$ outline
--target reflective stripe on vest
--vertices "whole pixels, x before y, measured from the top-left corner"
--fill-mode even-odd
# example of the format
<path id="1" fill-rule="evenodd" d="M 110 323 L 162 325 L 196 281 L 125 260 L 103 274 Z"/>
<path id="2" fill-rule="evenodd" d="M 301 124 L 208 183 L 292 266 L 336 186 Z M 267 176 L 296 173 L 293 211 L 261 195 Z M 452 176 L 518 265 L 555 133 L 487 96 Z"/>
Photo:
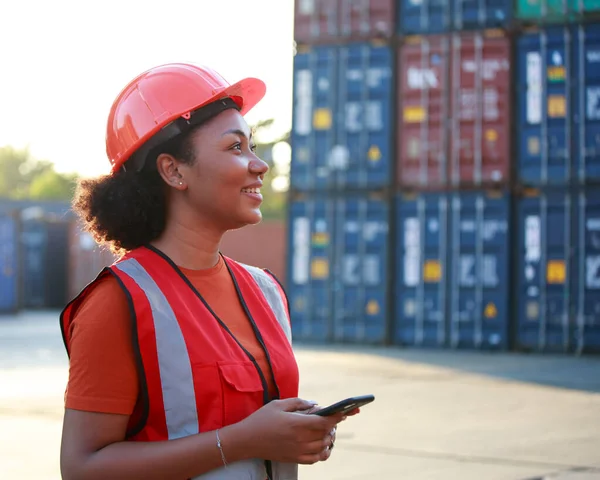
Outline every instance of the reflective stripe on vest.
<path id="1" fill-rule="evenodd" d="M 145 294 L 151 308 L 152 320 L 156 334 L 156 344 L 164 408 L 169 440 L 199 434 L 196 400 L 191 364 L 184 337 L 175 315 L 166 297 L 151 276 L 135 258 L 129 258 L 114 265 L 131 278 Z M 259 287 L 288 339 L 291 343 L 291 331 L 285 305 L 275 280 L 262 270 L 237 263 L 248 271 Z M 227 468 L 221 468 L 194 478 L 200 480 L 225 480 L 246 478 L 250 480 L 263 480 L 267 477 L 264 462 L 258 459 L 228 464 Z M 273 462 L 273 480 L 298 480 L 298 465 Z"/>

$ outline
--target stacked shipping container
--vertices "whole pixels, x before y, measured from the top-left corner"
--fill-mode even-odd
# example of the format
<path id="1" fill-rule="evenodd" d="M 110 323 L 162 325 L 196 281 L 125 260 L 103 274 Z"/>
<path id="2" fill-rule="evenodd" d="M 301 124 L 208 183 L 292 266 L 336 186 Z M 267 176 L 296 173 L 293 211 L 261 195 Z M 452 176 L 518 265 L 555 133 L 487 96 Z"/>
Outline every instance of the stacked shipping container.
<path id="1" fill-rule="evenodd" d="M 295 36 L 298 50 L 294 60 L 294 111 L 292 133 L 291 193 L 289 210 L 288 289 L 295 337 L 306 340 L 381 343 L 388 337 L 388 280 L 391 273 L 389 259 L 389 221 L 390 213 L 389 190 L 393 183 L 393 130 L 394 52 L 391 42 L 395 26 L 395 2 L 391 0 L 296 1 L 296 19 Z"/>
<path id="2" fill-rule="evenodd" d="M 600 186 L 600 94 L 600 24 L 590 23 L 591 15 L 600 13 L 600 1 L 565 2 L 518 0 L 514 13 L 512 0 L 456 1 L 421 0 L 379 1 L 297 1 L 297 9 L 291 180 L 289 285 L 297 337 L 325 341 L 391 342 L 399 345 L 497 349 L 516 348 L 581 352 L 600 349 Z M 395 26 L 389 22 L 394 8 L 397 14 Z"/>

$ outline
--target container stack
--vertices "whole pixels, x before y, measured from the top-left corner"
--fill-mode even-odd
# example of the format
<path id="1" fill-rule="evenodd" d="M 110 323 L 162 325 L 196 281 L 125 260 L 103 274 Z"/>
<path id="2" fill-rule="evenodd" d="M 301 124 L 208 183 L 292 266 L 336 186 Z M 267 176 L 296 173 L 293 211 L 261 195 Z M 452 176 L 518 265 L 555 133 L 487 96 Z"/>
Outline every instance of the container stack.
<path id="1" fill-rule="evenodd" d="M 295 34 L 297 53 L 294 60 L 294 95 L 292 136 L 292 158 L 289 209 L 288 289 L 295 338 L 317 342 L 383 343 L 388 336 L 389 302 L 389 280 L 392 270 L 389 255 L 390 192 L 393 186 L 394 85 L 395 53 L 392 42 L 395 32 L 395 2 L 391 0 L 296 1 Z"/>
<path id="2" fill-rule="evenodd" d="M 515 193 L 517 232 L 514 243 L 516 251 L 515 301 L 516 305 L 516 348 L 540 351 L 584 352 L 600 350 L 600 22 L 600 1 L 569 1 L 545 0 L 537 3 L 519 1 L 517 11 L 523 27 L 516 41 L 518 72 L 515 82 L 518 112 L 515 124 L 518 132 L 516 140 L 517 176 Z"/>
<path id="3" fill-rule="evenodd" d="M 111 264 L 116 258 L 107 251 L 98 247 L 92 239 L 84 232 L 70 209 L 70 204 L 63 202 L 44 202 L 0 200 L 0 315 L 11 314 L 22 310 L 49 309 L 59 310 L 84 287 L 93 280 L 103 267 Z"/>
<path id="4" fill-rule="evenodd" d="M 386 343 L 416 347 L 583 352 L 600 350 L 600 1 L 490 0 L 476 1 L 403 0 L 393 1 L 297 0 L 295 36 L 298 47 L 295 58 L 289 239 L 288 283 L 295 338 L 328 342 Z"/>

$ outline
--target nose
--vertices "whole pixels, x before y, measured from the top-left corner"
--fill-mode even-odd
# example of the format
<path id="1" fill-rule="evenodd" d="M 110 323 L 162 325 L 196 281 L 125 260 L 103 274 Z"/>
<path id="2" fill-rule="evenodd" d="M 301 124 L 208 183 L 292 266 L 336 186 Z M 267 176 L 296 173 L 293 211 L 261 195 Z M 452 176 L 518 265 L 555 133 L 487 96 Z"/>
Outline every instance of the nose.
<path id="1" fill-rule="evenodd" d="M 249 169 L 250 173 L 255 174 L 261 177 L 267 173 L 269 169 L 269 165 L 265 161 L 261 159 L 257 156 L 253 156 L 255 157 L 250 161 L 249 165 Z"/>

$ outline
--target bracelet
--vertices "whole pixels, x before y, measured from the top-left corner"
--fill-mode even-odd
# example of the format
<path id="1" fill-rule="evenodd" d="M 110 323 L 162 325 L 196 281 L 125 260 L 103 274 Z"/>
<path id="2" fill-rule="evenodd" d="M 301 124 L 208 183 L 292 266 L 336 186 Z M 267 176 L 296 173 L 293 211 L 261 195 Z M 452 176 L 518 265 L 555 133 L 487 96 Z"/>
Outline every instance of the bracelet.
<path id="1" fill-rule="evenodd" d="M 222 461 L 225 467 L 227 467 L 227 462 L 222 448 L 221 441 L 219 435 L 219 431 L 217 428 L 216 432 L 217 446 L 219 450 L 221 455 Z"/>

